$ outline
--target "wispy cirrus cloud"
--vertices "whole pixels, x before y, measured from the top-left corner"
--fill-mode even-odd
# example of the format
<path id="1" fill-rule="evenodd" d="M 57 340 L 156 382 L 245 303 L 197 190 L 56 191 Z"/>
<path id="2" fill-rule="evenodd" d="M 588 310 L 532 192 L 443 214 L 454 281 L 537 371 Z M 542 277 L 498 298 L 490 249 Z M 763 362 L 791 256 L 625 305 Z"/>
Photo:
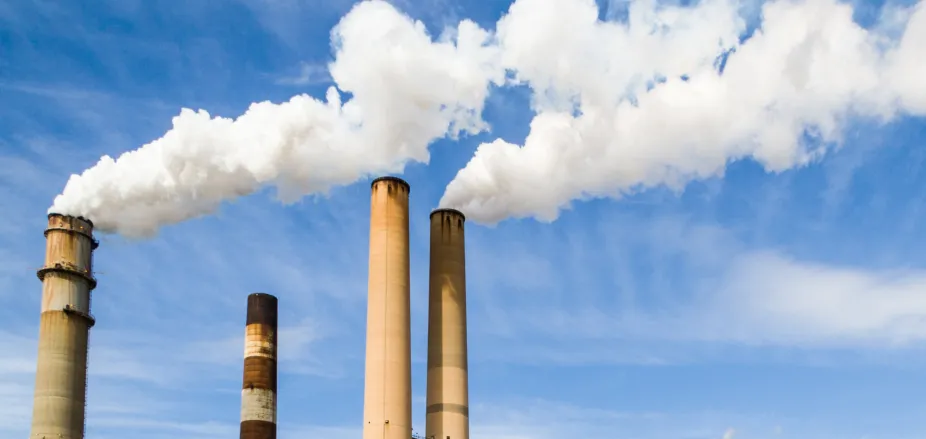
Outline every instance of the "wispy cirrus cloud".
<path id="1" fill-rule="evenodd" d="M 540 399 L 514 399 L 490 404 L 480 403 L 472 407 L 473 417 L 481 421 L 473 428 L 473 434 L 488 439 L 555 439 L 565 437 L 631 437 L 645 439 L 667 439 L 674 438 L 697 439 L 731 439 L 732 423 L 749 432 L 749 437 L 759 439 L 789 437 L 776 434 L 782 428 L 776 424 L 785 420 L 756 414 L 709 411 L 694 413 L 676 413 L 637 411 L 626 411 Z"/>
<path id="2" fill-rule="evenodd" d="M 283 76 L 277 79 L 276 83 L 282 85 L 302 86 L 311 85 L 317 85 L 329 83 L 333 80 L 329 73 L 327 64 L 317 63 L 301 62 L 298 67 L 298 71 L 293 76 Z"/>
<path id="3" fill-rule="evenodd" d="M 327 2 L 316 0 L 237 0 L 253 13 L 266 31 L 276 37 L 282 43 L 294 51 L 309 50 L 316 49 L 315 45 L 306 45 L 305 41 L 311 41 L 310 36 L 323 37 L 342 14 L 346 12 L 355 2 L 351 0 L 339 0 Z M 304 17 L 311 14 L 315 18 L 315 26 L 309 27 L 305 26 Z"/>
<path id="4" fill-rule="evenodd" d="M 485 343 L 476 360 L 574 365 L 601 363 L 659 364 L 692 361 L 713 350 L 708 346 L 775 347 L 830 350 L 911 352 L 926 340 L 926 304 L 919 293 L 926 285 L 926 270 L 917 268 L 877 269 L 859 265 L 810 260 L 793 256 L 781 249 L 757 247 L 743 242 L 735 231 L 709 223 L 701 223 L 670 214 L 642 221 L 631 216 L 607 214 L 592 227 L 566 227 L 556 231 L 501 233 L 471 228 L 470 288 L 477 302 L 471 314 L 474 343 Z"/>
<path id="5" fill-rule="evenodd" d="M 505 318 L 512 325 L 524 324 L 543 335 L 597 339 L 639 339 L 706 342 L 729 342 L 814 347 L 910 347 L 926 340 L 926 332 L 921 323 L 926 316 L 926 304 L 919 293 L 926 285 L 926 272 L 918 270 L 892 270 L 878 271 L 801 261 L 773 252 L 754 252 L 736 255 L 729 268 L 718 273 L 719 281 L 709 281 L 690 298 L 661 311 L 633 310 L 629 312 L 617 308 L 580 305 L 557 307 L 521 305 L 517 314 Z M 598 294 L 608 294 L 612 289 L 600 289 Z M 689 279 L 697 284 L 705 279 Z"/>

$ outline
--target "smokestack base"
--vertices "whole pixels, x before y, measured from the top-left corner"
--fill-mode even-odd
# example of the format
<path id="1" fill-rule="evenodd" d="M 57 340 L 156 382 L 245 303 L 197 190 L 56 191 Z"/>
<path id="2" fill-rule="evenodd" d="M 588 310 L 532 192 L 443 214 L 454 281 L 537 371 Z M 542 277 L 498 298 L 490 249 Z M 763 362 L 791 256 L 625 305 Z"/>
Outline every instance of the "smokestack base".
<path id="1" fill-rule="evenodd" d="M 392 176 L 382 176 L 374 179 L 371 183 L 371 188 L 375 187 L 378 182 L 385 181 L 389 181 L 397 183 L 405 187 L 407 193 L 411 192 L 410 191 L 410 185 L 404 180 L 398 177 Z"/>
<path id="2" fill-rule="evenodd" d="M 435 209 L 430 213 L 429 218 L 433 218 L 434 215 L 440 213 L 445 213 L 457 215 L 461 217 L 465 221 L 466 217 L 462 212 L 456 209 L 450 208 L 439 208 Z"/>

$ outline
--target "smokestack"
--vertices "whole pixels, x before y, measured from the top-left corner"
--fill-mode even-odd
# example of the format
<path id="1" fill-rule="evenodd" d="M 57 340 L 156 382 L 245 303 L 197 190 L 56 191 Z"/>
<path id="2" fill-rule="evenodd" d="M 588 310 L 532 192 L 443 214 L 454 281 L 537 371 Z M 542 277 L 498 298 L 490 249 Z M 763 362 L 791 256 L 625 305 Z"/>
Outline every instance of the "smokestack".
<path id="1" fill-rule="evenodd" d="M 248 296 L 245 344 L 240 433 L 240 439 L 276 439 L 277 365 L 277 351 L 278 299 L 272 295 L 261 293 L 255 293 Z"/>
<path id="2" fill-rule="evenodd" d="M 461 212 L 451 209 L 437 209 L 431 213 L 428 348 L 427 383 L 426 438 L 441 439 L 469 439 L 468 371 L 467 352 L 464 216 Z"/>
<path id="3" fill-rule="evenodd" d="M 371 213 L 365 382 L 363 439 L 407 439 L 411 437 L 411 389 L 409 235 L 408 205 L 410 187 L 404 180 L 393 177 L 382 177 L 374 180 L 371 186 Z"/>
<path id="4" fill-rule="evenodd" d="M 30 439 L 56 438 L 65 439 L 82 439 L 84 435 L 88 346 L 89 329 L 96 323 L 90 313 L 90 293 L 98 284 L 92 275 L 92 252 L 98 245 L 92 234 L 93 224 L 87 219 L 50 213 L 46 233 L 46 255 L 44 267 L 36 273 L 43 285 L 32 425 Z"/>

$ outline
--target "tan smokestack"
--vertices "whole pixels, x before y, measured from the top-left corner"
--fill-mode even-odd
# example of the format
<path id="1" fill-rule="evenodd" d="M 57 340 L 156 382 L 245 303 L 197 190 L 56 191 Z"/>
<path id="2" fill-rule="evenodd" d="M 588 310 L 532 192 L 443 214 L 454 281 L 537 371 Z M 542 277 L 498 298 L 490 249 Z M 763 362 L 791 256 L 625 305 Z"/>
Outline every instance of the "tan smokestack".
<path id="1" fill-rule="evenodd" d="M 393 177 L 381 177 L 372 182 L 367 327 L 363 439 L 409 439 L 411 435 L 411 371 L 410 332 L 409 221 L 408 217 L 409 185 L 403 180 Z"/>
<path id="2" fill-rule="evenodd" d="M 467 350 L 465 255 L 464 227 L 465 217 L 461 212 L 451 209 L 438 209 L 431 213 L 428 348 L 426 428 L 425 436 L 429 439 L 469 439 L 468 369 Z"/>
<path id="3" fill-rule="evenodd" d="M 248 296 L 246 326 L 243 381 L 241 410 L 240 439 L 276 439 L 277 377 L 277 355 L 278 301 L 275 296 L 262 293 L 255 293 Z"/>
<path id="4" fill-rule="evenodd" d="M 43 285 L 32 425 L 29 439 L 82 439 L 84 434 L 88 344 L 89 329 L 95 324 L 90 312 L 90 292 L 97 286 L 92 274 L 92 252 L 98 245 L 92 234 L 93 224 L 87 219 L 51 214 L 48 218 L 48 227 L 45 232 L 46 240 L 46 256 L 44 266 L 37 274 Z"/>

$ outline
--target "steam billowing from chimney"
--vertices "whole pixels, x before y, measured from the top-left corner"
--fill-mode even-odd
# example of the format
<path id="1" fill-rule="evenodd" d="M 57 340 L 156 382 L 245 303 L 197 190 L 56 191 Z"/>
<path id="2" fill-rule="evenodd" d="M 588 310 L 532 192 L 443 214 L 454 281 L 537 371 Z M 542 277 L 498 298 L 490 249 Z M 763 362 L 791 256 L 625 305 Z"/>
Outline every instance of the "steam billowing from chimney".
<path id="1" fill-rule="evenodd" d="M 182 110 L 173 120 L 173 128 L 162 137 L 114 160 L 106 155 L 93 167 L 70 178 L 62 194 L 56 198 L 50 212 L 91 218 L 99 231 L 135 236 L 153 235 L 159 227 L 214 212 L 222 201 L 249 194 L 269 185 L 275 186 L 282 201 L 294 201 L 307 194 L 323 193 L 336 185 L 348 184 L 372 174 L 400 173 L 408 161 L 428 162 L 428 143 L 443 136 L 479 132 L 487 127 L 480 117 L 490 81 L 504 79 L 495 67 L 496 47 L 487 44 L 490 34 L 467 20 L 438 41 L 432 41 L 421 22 L 414 22 L 385 2 L 377 0 L 357 4 L 331 32 L 336 57 L 329 70 L 339 90 L 353 94 L 345 103 L 334 86 L 328 90 L 325 103 L 303 94 L 281 104 L 267 102 L 255 103 L 238 119 L 212 117 L 205 111 Z"/>
<path id="2" fill-rule="evenodd" d="M 500 140 L 483 144 L 449 185 L 439 205 L 463 211 L 472 222 L 491 223 L 511 217 L 531 217 L 551 221 L 574 200 L 596 197 L 615 197 L 644 188 L 664 185 L 678 189 L 693 179 L 720 175 L 729 161 L 752 157 L 774 172 L 805 164 L 824 153 L 827 145 L 838 142 L 847 117 L 872 117 L 887 121 L 899 114 L 926 115 L 926 0 L 907 9 L 891 6 L 871 31 L 854 23 L 852 6 L 833 0 L 773 0 L 763 6 L 761 27 L 745 40 L 746 25 L 739 0 L 701 0 L 694 6 L 660 6 L 653 0 L 632 0 L 626 22 L 600 21 L 595 0 L 517 0 L 497 25 L 495 35 L 466 20 L 434 42 L 423 27 L 381 0 L 357 4 L 332 31 L 336 59 L 329 67 L 335 83 L 324 102 L 300 94 L 284 104 L 257 103 L 234 121 L 184 109 L 164 136 L 115 160 L 104 156 L 96 166 L 71 179 L 49 212 L 91 218 L 99 231 L 145 236 L 165 225 L 212 212 L 225 200 L 275 185 L 282 201 L 291 201 L 375 174 L 399 174 L 408 161 L 428 162 L 428 144 L 438 138 L 488 129 L 480 115 L 491 84 L 525 84 L 533 89 L 536 115 L 523 146 Z M 344 103 L 338 90 L 353 95 Z"/>
<path id="3" fill-rule="evenodd" d="M 533 87 L 537 112 L 523 146 L 499 140 L 481 145 L 471 160 L 447 187 L 440 206 L 461 209 L 472 221 L 491 223 L 511 217 L 531 217 L 552 222 L 574 200 L 596 197 L 616 197 L 639 189 L 663 185 L 679 190 L 690 180 L 722 174 L 728 161 L 747 157 L 757 160 L 769 170 L 778 171 L 805 164 L 826 151 L 805 140 L 807 134 L 824 144 L 840 141 L 841 127 L 847 118 L 861 116 L 888 120 L 899 113 L 926 114 L 926 1 L 906 10 L 885 6 L 895 15 L 882 17 L 875 32 L 861 28 L 853 20 L 852 6 L 831 0 L 780 0 L 764 4 L 761 28 L 741 44 L 738 38 L 746 29 L 733 0 L 702 0 L 698 6 L 654 9 L 650 0 L 631 4 L 628 24 L 600 22 L 594 1 L 518 0 L 496 28 L 505 68 L 516 71 L 518 80 Z"/>

